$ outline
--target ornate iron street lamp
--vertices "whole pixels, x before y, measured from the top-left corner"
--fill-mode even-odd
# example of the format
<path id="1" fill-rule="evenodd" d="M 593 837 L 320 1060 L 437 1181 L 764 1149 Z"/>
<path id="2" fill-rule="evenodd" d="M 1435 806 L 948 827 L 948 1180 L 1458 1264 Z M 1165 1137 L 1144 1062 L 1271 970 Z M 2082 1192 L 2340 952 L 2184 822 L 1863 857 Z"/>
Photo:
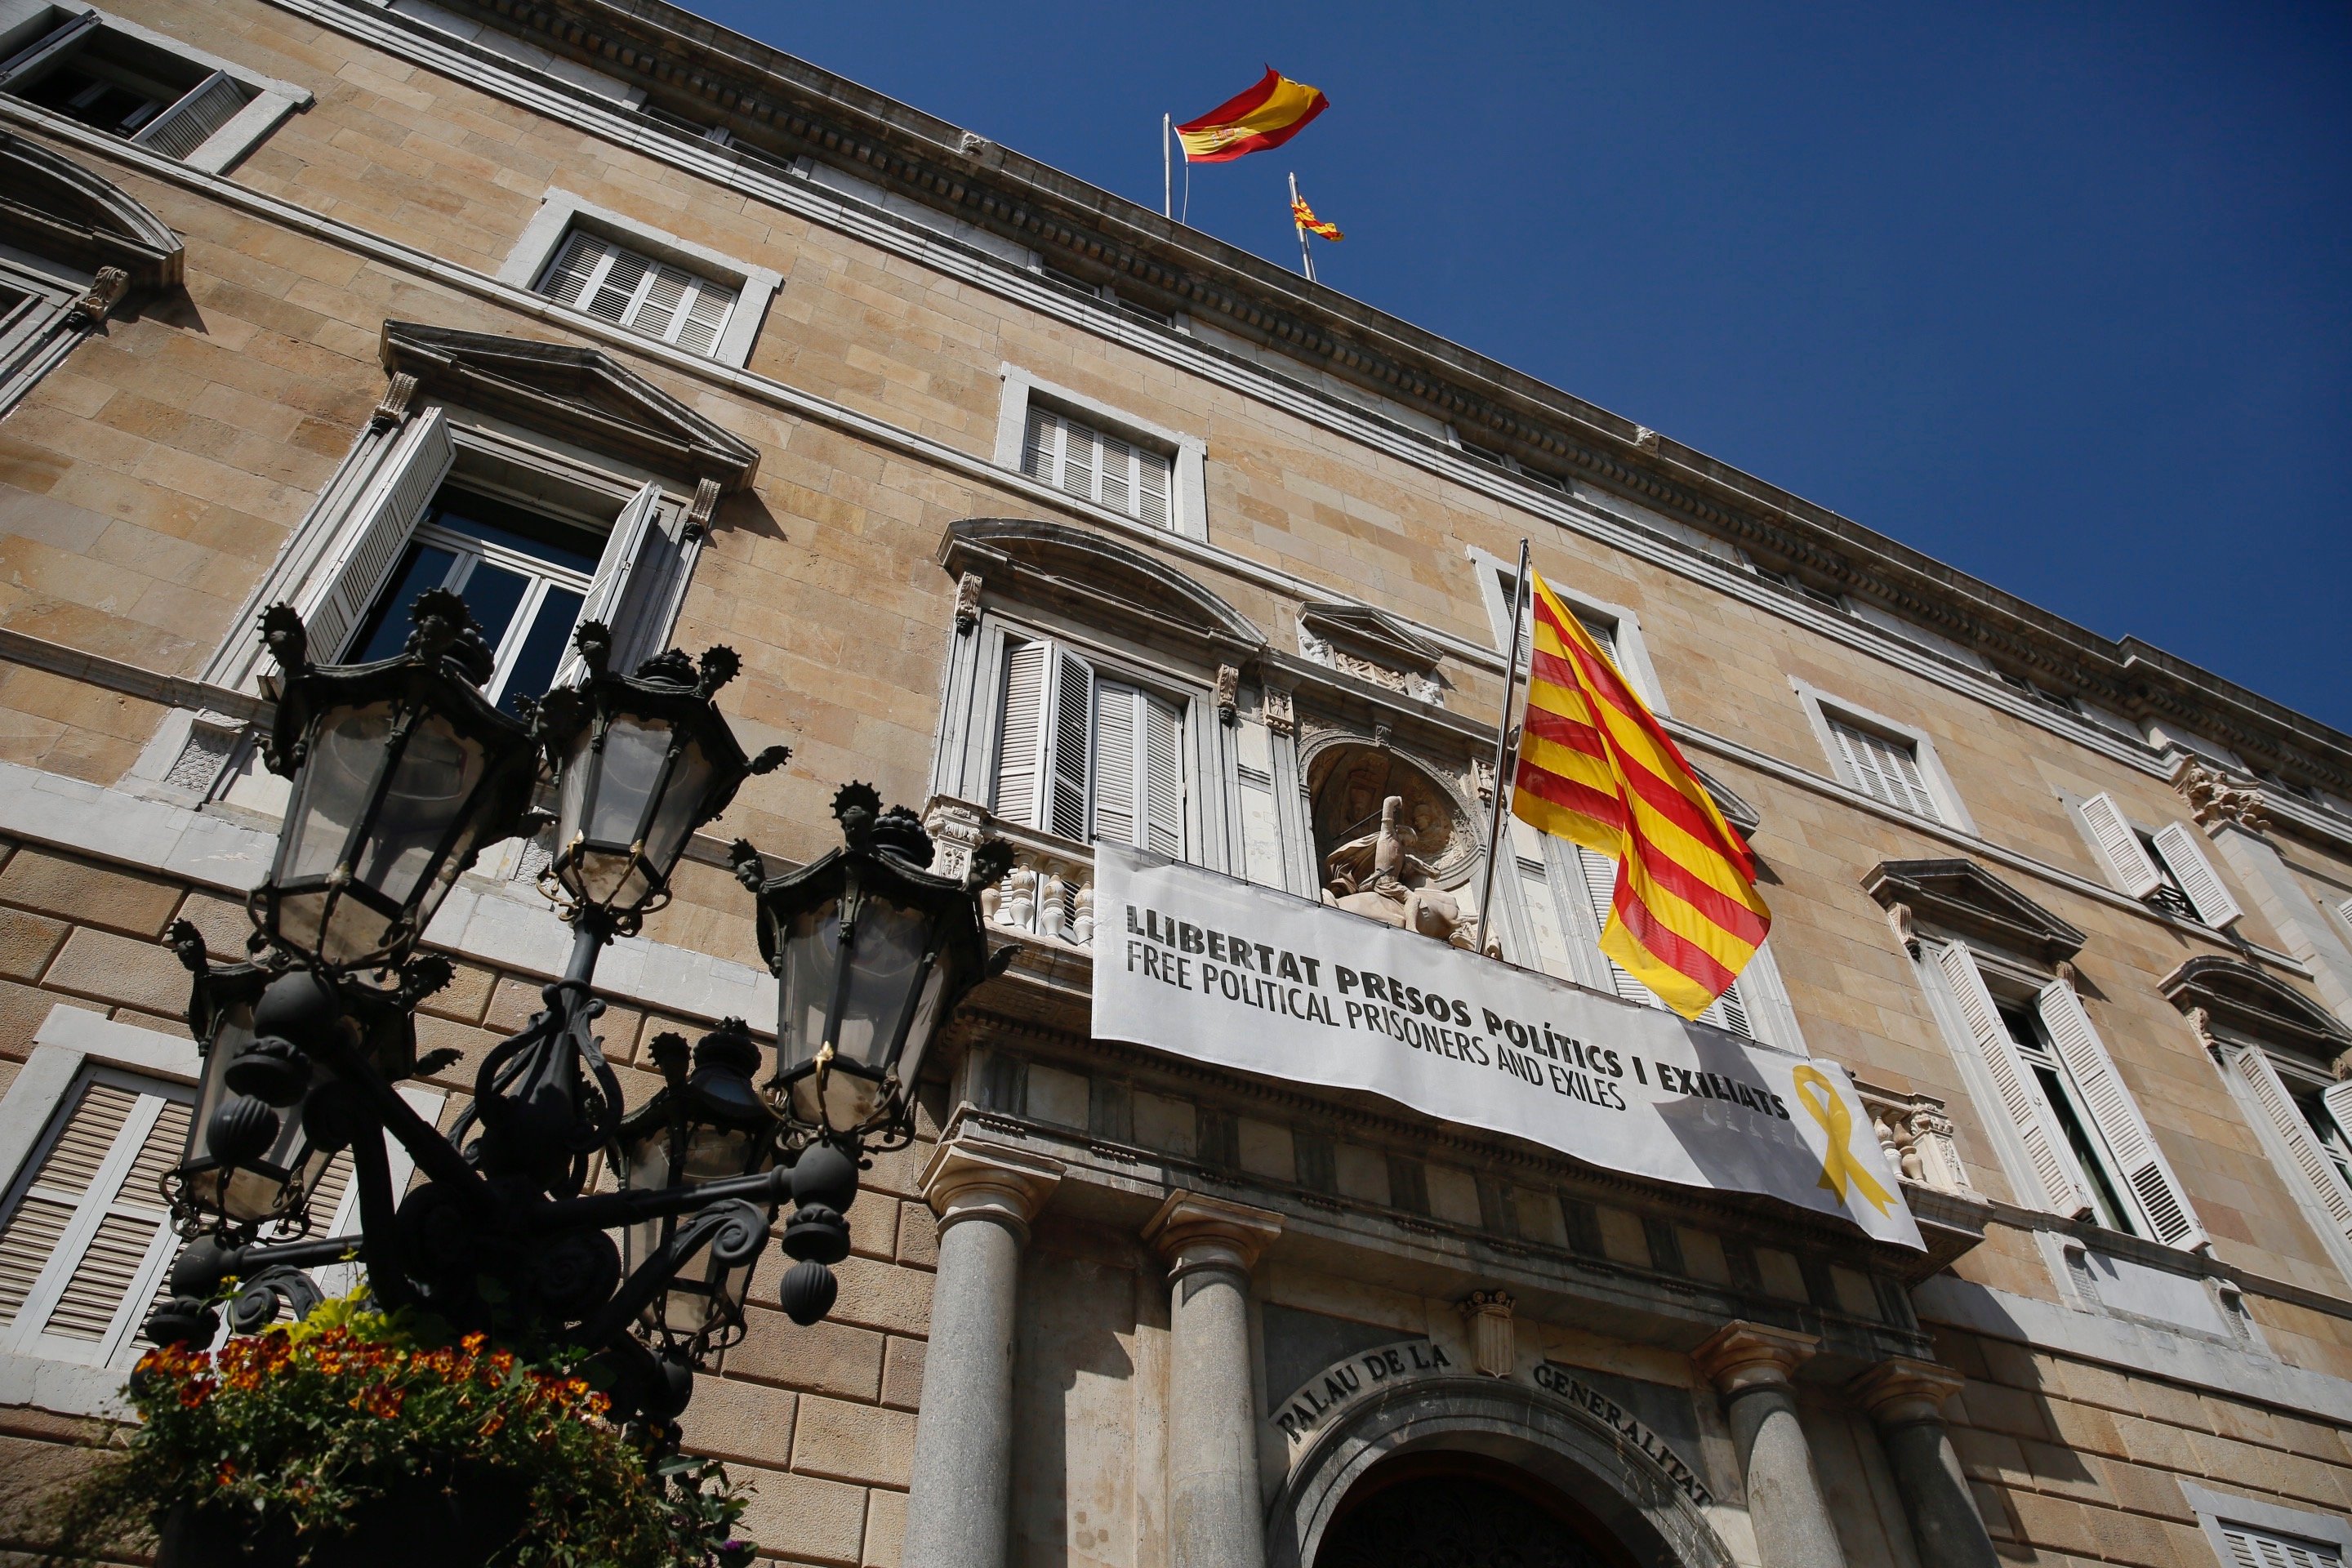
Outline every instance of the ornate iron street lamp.
<path id="1" fill-rule="evenodd" d="M 631 1117 L 593 1026 L 604 1005 L 590 994 L 598 954 L 668 900 L 670 879 L 694 831 L 723 811 L 744 779 L 784 762 L 782 747 L 748 759 L 711 700 L 739 668 L 731 650 L 662 654 L 626 676 L 605 668 L 610 634 L 592 621 L 576 635 L 590 674 L 512 720 L 481 696 L 491 659 L 461 599 L 439 590 L 419 598 L 401 656 L 357 667 L 310 666 L 301 621 L 283 605 L 265 616 L 262 631 L 284 674 L 265 760 L 293 784 L 272 873 L 250 899 L 256 961 L 214 969 L 193 926 L 176 925 L 173 939 L 196 978 L 188 1017 L 205 1061 L 197 1110 L 172 1191 L 185 1246 L 148 1332 L 161 1343 L 205 1338 L 217 1324 L 210 1301 L 234 1276 L 237 1327 L 258 1327 L 282 1297 L 304 1310 L 318 1294 L 299 1271 L 359 1252 L 380 1302 L 422 1304 L 463 1328 L 522 1329 L 593 1352 L 611 1373 L 615 1410 L 672 1431 L 701 1359 L 739 1334 L 752 1265 L 784 1198 L 795 1200 L 781 1304 L 804 1324 L 830 1310 L 865 1137 L 896 1147 L 912 1136 L 908 1093 L 935 1029 L 987 966 L 976 899 L 981 875 L 1003 876 L 1010 851 L 983 845 L 965 882 L 929 875 L 929 840 L 904 810 L 883 815 L 870 787 L 848 785 L 836 805 L 848 847 L 772 883 L 748 845 L 735 849 L 736 874 L 759 893 L 762 949 L 788 980 L 779 1063 L 764 1093 L 754 1082 L 761 1054 L 740 1020 L 727 1020 L 691 1053 L 675 1034 L 652 1042 L 665 1088 Z M 485 847 L 547 820 L 530 808 L 543 756 L 557 805 L 558 847 L 541 883 L 574 931 L 571 959 L 539 1015 L 479 1062 L 471 1105 L 446 1135 L 418 1116 L 393 1086 L 453 1066 L 456 1051 L 416 1058 L 412 1010 L 451 977 L 448 962 L 414 947 L 457 878 Z M 348 1149 L 359 1200 L 359 1235 L 303 1238 L 328 1162 Z M 424 1179 L 404 1195 L 392 1190 L 384 1139 L 400 1142 Z M 609 1151 L 619 1190 L 582 1195 L 597 1152 Z"/>

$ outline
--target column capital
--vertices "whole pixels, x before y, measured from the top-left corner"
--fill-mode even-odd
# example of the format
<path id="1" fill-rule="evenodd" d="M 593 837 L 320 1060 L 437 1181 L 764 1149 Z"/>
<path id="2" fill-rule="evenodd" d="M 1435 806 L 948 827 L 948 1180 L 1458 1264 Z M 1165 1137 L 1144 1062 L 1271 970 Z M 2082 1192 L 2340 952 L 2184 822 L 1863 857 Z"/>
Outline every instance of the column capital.
<path id="1" fill-rule="evenodd" d="M 1171 1192 L 1143 1228 L 1142 1237 L 1170 1266 L 1172 1279 L 1202 1268 L 1226 1268 L 1245 1274 L 1283 1229 L 1283 1218 L 1276 1213 L 1228 1200 L 1181 1189 Z"/>
<path id="2" fill-rule="evenodd" d="M 1066 1168 L 1061 1162 L 1011 1148 L 959 1137 L 938 1146 L 919 1179 L 921 1192 L 939 1219 L 941 1231 L 967 1218 L 988 1218 L 998 1222 L 1025 1242 L 1029 1225 L 1058 1184 Z"/>
<path id="3" fill-rule="evenodd" d="M 1906 1357 L 1890 1357 L 1867 1369 L 1848 1384 L 1850 1394 L 1878 1425 L 1891 1426 L 1937 1419 L 1943 1401 L 1964 1387 L 1964 1375 L 1937 1363 Z"/>
<path id="4" fill-rule="evenodd" d="M 1738 1320 L 1726 1324 L 1690 1354 L 1693 1363 L 1726 1399 L 1763 1387 L 1787 1386 L 1796 1369 L 1818 1352 L 1820 1337 Z"/>

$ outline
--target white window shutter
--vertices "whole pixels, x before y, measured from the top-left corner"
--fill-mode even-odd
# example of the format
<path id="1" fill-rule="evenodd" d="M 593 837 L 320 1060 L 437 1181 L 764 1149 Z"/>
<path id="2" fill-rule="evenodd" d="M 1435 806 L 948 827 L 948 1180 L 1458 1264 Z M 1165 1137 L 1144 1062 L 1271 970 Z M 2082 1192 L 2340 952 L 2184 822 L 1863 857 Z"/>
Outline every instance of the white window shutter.
<path id="1" fill-rule="evenodd" d="M 191 1110 L 188 1090 L 107 1072 L 83 1080 L 0 1234 L 0 1346 L 50 1358 L 101 1366 L 114 1361 L 133 1340 L 178 1244 L 158 1184 L 184 1152 Z"/>
<path id="2" fill-rule="evenodd" d="M 673 339 L 680 348 L 706 357 L 712 354 L 739 299 L 739 291 L 709 279 L 697 279 Z"/>
<path id="3" fill-rule="evenodd" d="M 1101 471 L 1100 501 L 1106 508 L 1123 513 L 1130 513 L 1135 452 L 1128 442 L 1104 434 L 1097 438 Z"/>
<path id="4" fill-rule="evenodd" d="M 1144 522 L 1158 527 L 1168 527 L 1171 523 L 1173 460 L 1165 455 L 1138 448 L 1135 455 L 1138 477 L 1136 515 Z"/>
<path id="5" fill-rule="evenodd" d="M 2226 1043 L 2223 1051 L 2286 1149 L 2291 1161 L 2339 1234 L 2352 1240 L 2352 1192 L 2320 1142 L 2273 1064 L 2259 1047 Z M 2343 1084 L 2326 1090 L 2326 1109 L 2332 1116 L 2337 1114 L 2336 1096 L 2341 1090 L 2352 1099 L 2352 1084 Z"/>
<path id="6" fill-rule="evenodd" d="M 1079 842 L 1087 841 L 1094 675 L 1090 665 L 1074 654 L 1058 647 L 1054 649 L 1051 692 L 1047 710 L 1050 721 L 1045 731 L 1045 762 L 1041 779 L 1044 795 L 1041 826 L 1048 832 Z"/>
<path id="7" fill-rule="evenodd" d="M 1131 846 L 1138 844 L 1139 729 L 1137 708 L 1143 695 L 1132 688 L 1108 681 L 1098 681 L 1096 689 L 1095 766 L 1093 783 L 1095 838 Z"/>
<path id="8" fill-rule="evenodd" d="M 607 260 L 600 278 L 583 295 L 580 307 L 595 318 L 618 325 L 627 324 L 635 312 L 655 265 L 647 258 L 606 241 Z"/>
<path id="9" fill-rule="evenodd" d="M 538 287 L 540 292 L 564 305 L 580 307 L 590 288 L 607 268 L 614 247 L 600 237 L 575 229 L 567 236 Z"/>
<path id="10" fill-rule="evenodd" d="M 1721 995 L 1701 1013 L 1698 1020 L 1743 1037 L 1753 1038 L 1753 1031 L 1745 1000 L 1742 996 L 1738 982 L 1736 978 Z"/>
<path id="11" fill-rule="evenodd" d="M 445 412 L 435 406 L 417 417 L 401 436 L 393 455 L 360 496 L 304 611 L 311 658 L 319 662 L 331 662 L 345 654 L 345 645 L 401 556 L 413 528 L 454 464 L 455 449 Z"/>
<path id="12" fill-rule="evenodd" d="M 2103 792 L 2081 802 L 2078 810 L 2116 886 L 2135 899 L 2145 899 L 2162 886 L 2162 876 L 2141 843 L 2136 831 L 2109 795 Z"/>
<path id="13" fill-rule="evenodd" d="M 647 483 L 625 505 L 612 527 L 584 596 L 578 620 L 601 622 L 615 633 L 611 667 L 624 674 L 633 671 L 635 650 L 622 647 L 618 625 L 633 576 L 652 534 L 659 534 L 658 519 L 663 492 L 658 483 Z M 568 649 L 556 673 L 554 685 L 570 684 L 584 670 L 584 664 L 576 649 Z M 635 657 L 644 657 L 659 650 L 654 648 Z"/>
<path id="14" fill-rule="evenodd" d="M 130 140 L 175 160 L 184 160 L 241 110 L 247 100 L 243 90 L 226 71 L 217 70 L 140 129 Z"/>
<path id="15" fill-rule="evenodd" d="M 2345 1139 L 2348 1147 L 2352 1147 L 2352 1079 L 2332 1085 L 2322 1092 L 2323 1106 Z"/>
<path id="16" fill-rule="evenodd" d="M 2080 1216 L 2093 1209 L 2085 1183 L 2068 1145 L 2000 1017 L 1969 951 L 1960 943 L 1934 944 L 1935 961 L 2000 1100 L 2001 1107 L 2020 1137 L 2035 1176 L 2042 1184 L 2046 1208 L 2069 1217 Z"/>
<path id="17" fill-rule="evenodd" d="M 2336 1548 L 2317 1542 L 2289 1538 L 2236 1524 L 2223 1523 L 2218 1527 L 2232 1556 L 2228 1568 L 2343 1568 L 2344 1557 Z"/>
<path id="18" fill-rule="evenodd" d="M 1045 795 L 1040 777 L 1045 753 L 1045 706 L 1053 653 L 1052 645 L 1044 643 L 1006 641 L 1003 701 L 1000 718 L 997 766 L 992 810 L 999 817 L 1022 826 L 1039 826 L 1038 806 Z"/>
<path id="19" fill-rule="evenodd" d="M 1528 965 L 1561 979 L 1575 978 L 1568 941 L 1549 881 L 1541 864 L 1515 857 L 1513 861 L 1535 942 L 1534 962 Z"/>
<path id="20" fill-rule="evenodd" d="M 1032 403 L 1027 408 L 1021 462 L 1021 472 L 1049 486 L 1058 486 L 1063 423 L 1057 416 Z"/>
<path id="21" fill-rule="evenodd" d="M 2175 822 L 2158 829 L 2153 837 L 2157 847 L 2200 921 L 2218 931 L 2242 918 L 2242 910 L 2206 857 L 2194 833 Z"/>
<path id="22" fill-rule="evenodd" d="M 1141 731 L 1143 847 L 1176 858 L 1184 854 L 1185 791 L 1181 752 L 1181 717 L 1173 706 L 1149 694 L 1141 694 L 1139 714 Z"/>
<path id="23" fill-rule="evenodd" d="M 2078 996 L 2068 984 L 2059 980 L 2042 988 L 2038 997 L 2040 1016 L 2095 1126 L 2158 1242 L 2190 1251 L 2209 1243 L 2186 1194 L 2095 1031 Z"/>
<path id="24" fill-rule="evenodd" d="M 1594 850 L 1579 844 L 1575 847 L 1589 909 L 1592 916 L 1596 943 L 1606 929 L 1611 915 L 1616 873 L 1616 862 Z M 1621 998 L 1654 1005 L 1661 1005 L 1652 992 L 1602 952 L 1600 957 L 1606 970 L 1611 987 Z"/>

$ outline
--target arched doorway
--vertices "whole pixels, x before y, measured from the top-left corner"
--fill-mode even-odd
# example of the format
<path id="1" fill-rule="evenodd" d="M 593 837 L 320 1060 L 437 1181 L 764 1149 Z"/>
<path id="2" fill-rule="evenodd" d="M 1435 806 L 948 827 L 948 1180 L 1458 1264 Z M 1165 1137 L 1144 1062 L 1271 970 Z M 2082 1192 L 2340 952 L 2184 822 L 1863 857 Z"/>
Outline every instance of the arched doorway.
<path id="1" fill-rule="evenodd" d="M 1600 1522 L 1565 1493 L 1517 1467 L 1471 1454 L 1438 1450 L 1383 1459 L 1360 1479 L 1343 1500 L 1318 1550 L 1314 1568 L 1636 1568 L 1633 1559 Z"/>

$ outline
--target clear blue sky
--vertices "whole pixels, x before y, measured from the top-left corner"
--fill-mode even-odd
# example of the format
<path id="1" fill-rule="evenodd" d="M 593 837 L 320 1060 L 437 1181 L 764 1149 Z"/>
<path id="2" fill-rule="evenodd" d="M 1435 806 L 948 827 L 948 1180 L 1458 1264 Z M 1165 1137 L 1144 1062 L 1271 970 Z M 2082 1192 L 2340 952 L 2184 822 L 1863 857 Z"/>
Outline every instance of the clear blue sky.
<path id="1" fill-rule="evenodd" d="M 1265 61 L 1327 91 L 1334 106 L 1286 149 L 1192 171 L 1190 221 L 1217 237 L 1295 267 L 1285 173 L 1349 238 L 1317 252 L 1323 281 L 1706 451 L 2112 637 L 2133 634 L 2344 729 L 2352 729 L 2352 6 L 2208 4 L 1745 6 L 1693 0 L 1620 5 L 1106 5 L 1066 0 L 848 6 L 688 0 L 719 21 L 1135 200 L 1160 200 L 1159 112 L 1197 115 L 1252 82 Z"/>

